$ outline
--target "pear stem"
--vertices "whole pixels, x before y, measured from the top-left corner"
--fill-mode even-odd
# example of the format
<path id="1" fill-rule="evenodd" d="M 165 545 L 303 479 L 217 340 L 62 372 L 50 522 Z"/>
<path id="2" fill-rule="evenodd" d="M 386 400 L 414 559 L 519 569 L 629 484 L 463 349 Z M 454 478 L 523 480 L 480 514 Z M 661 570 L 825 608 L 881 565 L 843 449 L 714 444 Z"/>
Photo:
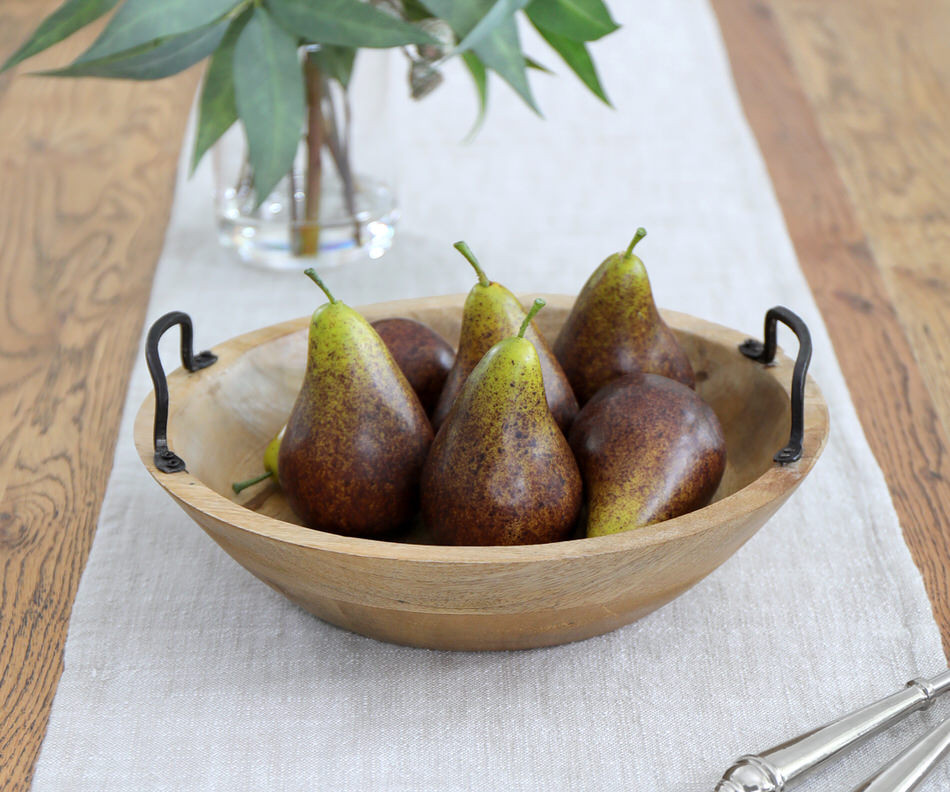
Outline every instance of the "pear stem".
<path id="1" fill-rule="evenodd" d="M 641 239 L 647 235 L 645 228 L 639 227 L 625 252 L 625 256 L 631 256 L 634 248 Z"/>
<path id="2" fill-rule="evenodd" d="M 460 241 L 455 243 L 453 247 L 461 253 L 469 262 L 475 270 L 478 276 L 479 282 L 481 286 L 486 287 L 490 285 L 490 281 L 480 266 L 472 251 L 464 241 Z"/>
<path id="3" fill-rule="evenodd" d="M 335 304 L 337 301 L 319 276 L 313 268 L 307 268 L 304 272 L 309 277 L 318 285 L 328 298 L 331 304 Z"/>
<path id="4" fill-rule="evenodd" d="M 233 491 L 237 494 L 243 490 L 266 479 L 270 478 L 273 474 L 269 471 L 250 479 L 240 482 L 233 483 L 232 486 Z"/>
<path id="5" fill-rule="evenodd" d="M 541 298 L 536 298 L 532 306 L 529 310 L 522 324 L 518 333 L 518 337 L 523 338 L 528 327 L 535 315 L 546 305 L 546 301 Z"/>

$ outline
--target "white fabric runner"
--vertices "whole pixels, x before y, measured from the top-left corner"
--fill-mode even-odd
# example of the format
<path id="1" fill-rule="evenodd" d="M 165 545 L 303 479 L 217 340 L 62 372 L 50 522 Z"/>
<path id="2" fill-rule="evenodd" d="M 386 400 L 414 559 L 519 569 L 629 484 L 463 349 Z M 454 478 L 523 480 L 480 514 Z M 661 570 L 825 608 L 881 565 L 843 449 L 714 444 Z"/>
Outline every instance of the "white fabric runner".
<path id="1" fill-rule="evenodd" d="M 133 374 L 113 471 L 92 552 L 73 609 L 62 676 L 35 776 L 35 790 L 320 790 L 324 792 L 382 790 L 708 790 L 737 754 L 763 749 L 945 666 L 939 636 L 917 571 L 906 548 L 881 473 L 866 444 L 820 317 L 799 268 L 755 142 L 743 118 L 714 16 L 704 0 L 638 1 L 612 4 L 625 28 L 594 47 L 615 111 L 600 106 L 548 55 L 561 77 L 531 76 L 547 120 L 536 119 L 501 83 L 494 83 L 488 123 L 472 145 L 460 144 L 475 113 L 466 74 L 452 67 L 445 86 L 419 105 L 406 100 L 403 61 L 392 54 L 387 86 L 368 79 L 380 69 L 361 66 L 358 113 L 375 116 L 371 135 L 387 134 L 391 145 L 357 152 L 370 173 L 387 152 L 405 214 L 393 252 L 380 260 L 326 273 L 334 293 L 351 304 L 468 290 L 473 274 L 450 244 L 466 238 L 490 274 L 516 291 L 575 292 L 604 256 L 625 246 L 638 224 L 650 231 L 640 248 L 660 304 L 760 335 L 765 309 L 788 304 L 808 321 L 816 341 L 813 369 L 832 409 L 832 437 L 822 460 L 790 502 L 720 570 L 663 609 L 627 628 L 571 646 L 512 653 L 444 653 L 386 645 L 324 624 L 289 603 L 228 558 L 147 475 L 132 448 L 131 419 L 151 387 L 142 361 Z M 148 314 L 149 322 L 172 308 L 191 312 L 201 349 L 241 332 L 313 311 L 321 298 L 301 275 L 271 275 L 238 266 L 216 247 L 206 168 L 194 180 L 181 180 Z M 844 792 L 950 710 L 950 701 L 912 718 L 801 788 Z M 920 788 L 926 792 L 950 789 L 950 762 Z M 167 365 L 175 359 L 175 338 L 164 346 Z"/>

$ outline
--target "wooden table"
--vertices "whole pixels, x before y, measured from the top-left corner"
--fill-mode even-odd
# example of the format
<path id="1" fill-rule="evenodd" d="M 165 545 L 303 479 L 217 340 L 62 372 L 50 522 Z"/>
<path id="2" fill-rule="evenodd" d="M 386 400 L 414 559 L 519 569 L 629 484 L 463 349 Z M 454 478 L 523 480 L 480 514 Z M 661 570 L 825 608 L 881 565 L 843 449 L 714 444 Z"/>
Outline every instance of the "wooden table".
<path id="1" fill-rule="evenodd" d="M 170 206 L 179 142 L 198 76 L 194 71 L 154 84 L 0 77 L 0 295 L 0 725 L 0 790 L 27 789 L 62 668 L 62 648 L 76 587 L 90 547 L 113 456 L 120 413 Z M 950 24 L 950 0 L 869 0 L 863 3 L 828 3 L 823 0 L 712 0 L 728 47 L 743 104 L 769 168 L 800 261 L 821 309 L 868 438 L 886 477 L 909 547 L 921 571 L 945 644 L 950 649 L 950 445 L 950 135 L 950 52 L 944 43 Z M 5 0 L 0 11 L 0 60 L 58 3 L 53 0 Z M 92 39 L 86 32 L 30 63 L 31 69 L 64 63 Z"/>

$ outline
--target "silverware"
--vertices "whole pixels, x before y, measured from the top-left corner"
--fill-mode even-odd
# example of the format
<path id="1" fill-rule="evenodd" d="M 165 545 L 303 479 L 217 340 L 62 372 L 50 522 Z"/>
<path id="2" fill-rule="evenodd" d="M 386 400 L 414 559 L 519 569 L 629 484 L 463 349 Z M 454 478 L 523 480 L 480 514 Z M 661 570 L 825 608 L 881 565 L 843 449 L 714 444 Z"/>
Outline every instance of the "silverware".
<path id="1" fill-rule="evenodd" d="M 799 779 L 828 760 L 855 746 L 892 725 L 914 711 L 929 708 L 937 697 L 950 690 L 950 668 L 931 678 L 911 680 L 904 689 L 819 728 L 759 754 L 743 756 L 725 773 L 714 792 L 784 792 L 790 783 Z"/>
<path id="2" fill-rule="evenodd" d="M 889 763 L 856 788 L 853 792 L 911 792 L 950 750 L 950 718 L 948 718 L 906 749 Z"/>

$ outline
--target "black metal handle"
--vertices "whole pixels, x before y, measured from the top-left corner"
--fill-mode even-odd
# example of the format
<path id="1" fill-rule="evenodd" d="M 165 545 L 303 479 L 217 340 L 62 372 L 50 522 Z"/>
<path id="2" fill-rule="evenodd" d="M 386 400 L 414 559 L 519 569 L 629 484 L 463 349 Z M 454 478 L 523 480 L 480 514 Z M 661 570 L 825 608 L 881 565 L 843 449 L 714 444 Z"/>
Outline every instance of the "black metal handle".
<path id="1" fill-rule="evenodd" d="M 781 321 L 795 333 L 799 342 L 799 351 L 795 362 L 791 386 L 791 429 L 788 444 L 774 455 L 774 461 L 784 465 L 801 459 L 804 428 L 804 391 L 807 372 L 812 353 L 812 345 L 810 333 L 805 323 L 797 314 L 782 306 L 777 306 L 768 310 L 765 317 L 764 336 L 764 343 L 750 338 L 738 346 L 743 355 L 767 365 L 773 361 L 776 350 L 777 321 Z"/>
<path id="2" fill-rule="evenodd" d="M 193 328 L 191 318 L 185 312 L 175 311 L 161 316 L 151 327 L 148 333 L 146 343 L 146 361 L 153 383 L 155 395 L 154 440 L 154 461 L 157 468 L 166 473 L 173 473 L 185 470 L 185 462 L 168 448 L 167 439 L 167 426 L 169 399 L 166 377 L 162 366 L 158 348 L 159 341 L 166 331 L 176 325 L 181 325 L 181 355 L 183 366 L 191 372 L 211 366 L 218 357 L 208 350 L 195 355 L 193 351 Z"/>

